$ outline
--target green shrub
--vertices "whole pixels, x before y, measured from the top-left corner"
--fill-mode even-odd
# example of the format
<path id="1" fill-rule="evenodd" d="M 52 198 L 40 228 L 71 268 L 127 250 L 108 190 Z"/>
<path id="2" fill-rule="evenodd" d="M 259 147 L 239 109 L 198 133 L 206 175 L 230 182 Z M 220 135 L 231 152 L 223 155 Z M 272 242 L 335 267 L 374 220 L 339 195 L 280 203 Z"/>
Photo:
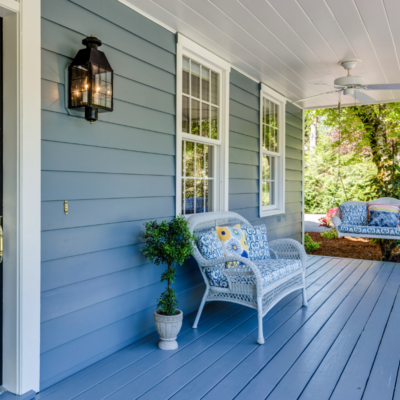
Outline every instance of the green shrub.
<path id="1" fill-rule="evenodd" d="M 158 302 L 157 306 L 160 310 L 160 314 L 172 316 L 176 314 L 178 304 L 175 291 L 171 288 L 171 284 L 175 282 L 176 274 L 176 268 L 172 265 L 176 263 L 181 265 L 189 258 L 193 251 L 195 237 L 190 233 L 187 220 L 184 216 L 180 215 L 168 222 L 164 220 L 160 223 L 153 221 L 145 223 L 146 230 L 144 236 L 146 243 L 142 251 L 146 258 L 147 258 L 156 265 L 165 264 L 169 267 L 161 274 L 161 282 L 167 282 L 168 285 L 165 291 L 161 294 L 160 298 L 156 298 Z"/>
<path id="2" fill-rule="evenodd" d="M 338 237 L 337 232 L 334 228 L 333 230 L 327 230 L 321 233 L 321 237 L 328 239 L 336 239 Z"/>
<path id="3" fill-rule="evenodd" d="M 321 242 L 314 242 L 312 238 L 306 233 L 305 236 L 305 241 L 304 245 L 306 252 L 312 252 L 316 250 L 320 247 Z"/>

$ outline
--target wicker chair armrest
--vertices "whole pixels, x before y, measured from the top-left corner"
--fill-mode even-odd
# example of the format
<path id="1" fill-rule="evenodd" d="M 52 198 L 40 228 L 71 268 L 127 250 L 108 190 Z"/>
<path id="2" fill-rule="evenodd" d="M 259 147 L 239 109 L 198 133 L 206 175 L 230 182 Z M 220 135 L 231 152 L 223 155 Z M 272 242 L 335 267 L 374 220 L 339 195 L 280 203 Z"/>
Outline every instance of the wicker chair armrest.
<path id="1" fill-rule="evenodd" d="M 273 251 L 278 259 L 296 259 L 301 261 L 304 271 L 307 265 L 306 261 L 307 259 L 307 255 L 304 248 L 302 244 L 301 244 L 295 240 L 291 239 L 280 239 L 270 242 L 269 245 L 270 249 Z"/>
<path id="2" fill-rule="evenodd" d="M 342 223 L 342 220 L 337 216 L 333 216 L 332 219 L 333 224 L 336 230 L 337 232 L 339 227 Z"/>

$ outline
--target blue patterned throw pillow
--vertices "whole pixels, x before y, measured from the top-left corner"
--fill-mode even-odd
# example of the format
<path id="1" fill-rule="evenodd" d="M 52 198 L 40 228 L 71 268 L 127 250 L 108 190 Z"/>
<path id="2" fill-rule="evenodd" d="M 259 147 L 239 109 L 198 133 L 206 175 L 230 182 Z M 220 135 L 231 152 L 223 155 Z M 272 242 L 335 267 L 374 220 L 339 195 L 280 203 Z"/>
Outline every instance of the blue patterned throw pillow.
<path id="1" fill-rule="evenodd" d="M 370 219 L 369 226 L 384 227 L 393 227 L 393 228 L 397 227 L 399 219 L 399 213 L 394 212 L 378 211 L 370 211 Z"/>
<path id="2" fill-rule="evenodd" d="M 368 221 L 368 216 L 367 205 L 340 205 L 340 211 L 341 215 L 342 223 L 350 225 L 360 226 L 367 225 Z"/>
<path id="3" fill-rule="evenodd" d="M 206 260 L 212 260 L 224 257 L 224 252 L 223 247 L 219 239 L 218 235 L 214 229 L 209 229 L 211 230 L 205 232 L 199 233 L 197 237 L 197 241 L 198 247 L 200 252 Z M 204 269 L 209 281 L 210 286 L 214 286 L 226 288 L 228 287 L 228 281 L 226 275 L 220 270 L 225 268 L 225 262 L 215 267 L 208 268 Z"/>
<path id="4" fill-rule="evenodd" d="M 222 244 L 219 239 L 218 235 L 214 229 L 209 230 L 204 232 L 199 233 L 197 237 L 197 241 L 198 247 L 200 252 L 206 260 L 212 260 L 225 257 L 224 250 Z M 224 268 L 226 264 L 222 263 L 219 267 Z"/>
<path id="5" fill-rule="evenodd" d="M 270 253 L 268 243 L 266 226 L 263 223 L 263 225 L 252 227 L 241 227 L 245 235 L 247 244 L 249 249 L 249 256 L 250 260 L 254 261 L 270 259 Z"/>

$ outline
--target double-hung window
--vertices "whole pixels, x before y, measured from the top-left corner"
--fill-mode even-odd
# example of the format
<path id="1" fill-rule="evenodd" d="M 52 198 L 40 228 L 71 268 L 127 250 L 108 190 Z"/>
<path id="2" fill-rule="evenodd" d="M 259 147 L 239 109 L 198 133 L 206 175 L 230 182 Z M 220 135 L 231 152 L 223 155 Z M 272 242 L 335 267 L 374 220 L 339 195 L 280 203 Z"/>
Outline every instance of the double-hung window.
<path id="1" fill-rule="evenodd" d="M 227 166 L 228 158 L 228 123 L 229 77 L 230 67 L 228 63 L 178 33 L 177 58 L 177 151 L 176 213 L 187 215 L 212 211 L 227 210 L 228 200 L 228 170 Z"/>
<path id="2" fill-rule="evenodd" d="M 282 96 L 271 89 L 262 84 L 260 96 L 260 184 L 259 192 L 260 194 L 260 217 L 284 213 L 285 211 L 285 109 L 286 99 Z"/>

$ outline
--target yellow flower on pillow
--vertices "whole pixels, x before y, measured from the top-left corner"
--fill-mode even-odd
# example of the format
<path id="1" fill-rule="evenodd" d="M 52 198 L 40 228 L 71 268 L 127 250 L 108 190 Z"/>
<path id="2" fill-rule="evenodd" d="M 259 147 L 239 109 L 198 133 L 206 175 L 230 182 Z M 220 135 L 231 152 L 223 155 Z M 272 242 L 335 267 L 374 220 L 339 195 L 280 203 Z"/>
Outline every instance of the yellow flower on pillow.
<path id="1" fill-rule="evenodd" d="M 236 226 L 230 227 L 216 227 L 215 229 L 222 244 L 224 249 L 225 256 L 231 256 L 235 255 L 243 257 L 248 259 L 249 250 L 246 241 L 245 236 L 239 224 L 234 225 Z M 228 269 L 239 265 L 239 262 L 235 261 L 225 263 Z"/>

